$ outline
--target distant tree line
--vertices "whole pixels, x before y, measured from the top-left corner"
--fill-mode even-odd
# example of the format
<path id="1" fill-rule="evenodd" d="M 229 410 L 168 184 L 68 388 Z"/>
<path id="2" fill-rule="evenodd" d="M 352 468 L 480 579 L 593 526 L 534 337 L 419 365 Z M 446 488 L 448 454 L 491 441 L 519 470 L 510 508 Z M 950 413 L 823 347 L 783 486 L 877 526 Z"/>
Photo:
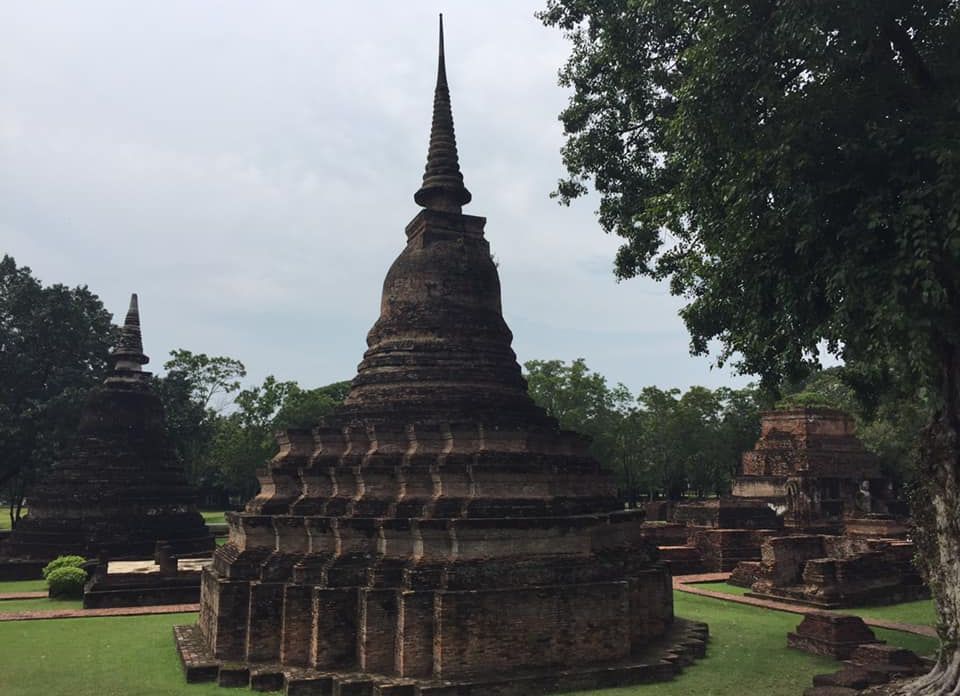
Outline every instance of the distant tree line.
<path id="1" fill-rule="evenodd" d="M 742 453 L 752 448 L 759 436 L 761 412 L 768 409 L 815 406 L 840 409 L 852 415 L 858 423 L 858 434 L 866 448 L 877 455 L 885 473 L 898 487 L 911 480 L 919 425 L 924 417 L 924 405 L 911 396 L 910 388 L 892 389 L 888 374 L 882 386 L 853 367 L 834 367 L 818 371 L 795 383 L 783 383 L 777 390 L 764 389 L 752 384 L 740 389 L 692 387 L 685 391 L 647 386 L 634 395 L 622 384 L 611 386 L 603 376 L 590 370 L 581 358 L 568 363 L 559 360 L 529 361 L 524 366 L 532 398 L 558 420 L 561 426 L 592 437 L 592 453 L 615 475 L 620 494 L 630 504 L 653 498 L 709 497 L 728 493 L 739 467 Z"/>

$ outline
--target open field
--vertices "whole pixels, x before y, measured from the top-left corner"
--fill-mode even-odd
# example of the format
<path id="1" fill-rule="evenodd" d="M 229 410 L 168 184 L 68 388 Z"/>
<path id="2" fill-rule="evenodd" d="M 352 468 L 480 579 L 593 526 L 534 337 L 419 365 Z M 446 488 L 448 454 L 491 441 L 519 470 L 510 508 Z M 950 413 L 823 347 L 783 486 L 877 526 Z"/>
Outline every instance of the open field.
<path id="1" fill-rule="evenodd" d="M 7 696 L 24 696 L 42 693 L 48 696 L 125 696 L 133 692 L 145 696 L 224 696 L 225 692 L 215 685 L 188 685 L 184 682 L 174 648 L 171 629 L 172 625 L 196 622 L 196 614 L 171 614 L 151 616 L 1 622 L 0 632 L 0 692 Z M 767 696 L 794 696 L 817 674 L 836 668 L 833 661 L 785 648 L 786 633 L 797 625 L 801 617 L 677 592 L 675 596 L 677 614 L 709 622 L 712 631 L 707 658 L 686 669 L 683 675 L 673 682 L 597 692 L 583 692 L 580 696 L 680 696 L 696 693 L 705 696 L 742 696 L 745 689 Z M 936 648 L 936 640 L 897 632 L 877 630 L 878 638 L 928 654 Z M 240 689 L 230 693 L 248 693 Z"/>

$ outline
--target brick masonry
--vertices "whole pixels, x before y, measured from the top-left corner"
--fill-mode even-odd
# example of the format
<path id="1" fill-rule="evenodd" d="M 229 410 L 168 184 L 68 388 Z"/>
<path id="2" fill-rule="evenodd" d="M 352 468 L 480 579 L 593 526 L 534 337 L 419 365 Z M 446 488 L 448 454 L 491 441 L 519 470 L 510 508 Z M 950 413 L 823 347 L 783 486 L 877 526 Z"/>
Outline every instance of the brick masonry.
<path id="1" fill-rule="evenodd" d="M 203 659 L 219 662 L 218 683 L 240 683 L 268 663 L 283 671 L 286 687 L 296 693 L 371 694 L 488 694 L 529 694 L 574 685 L 599 686 L 666 678 L 705 650 L 706 627 L 674 621 L 669 572 L 643 531 L 643 511 L 623 511 L 610 474 L 591 456 L 587 439 L 563 429 L 530 399 L 502 314 L 498 273 L 484 234 L 485 219 L 460 212 L 470 197 L 460 174 L 441 52 L 427 169 L 415 199 L 424 209 L 406 226 L 406 245 L 385 276 L 380 316 L 368 335 L 368 346 L 344 405 L 313 428 L 279 434 L 280 452 L 259 475 L 260 492 L 241 513 L 227 514 L 230 536 L 203 574 L 199 625 L 176 633 L 188 673 L 198 644 L 204 646 Z"/>

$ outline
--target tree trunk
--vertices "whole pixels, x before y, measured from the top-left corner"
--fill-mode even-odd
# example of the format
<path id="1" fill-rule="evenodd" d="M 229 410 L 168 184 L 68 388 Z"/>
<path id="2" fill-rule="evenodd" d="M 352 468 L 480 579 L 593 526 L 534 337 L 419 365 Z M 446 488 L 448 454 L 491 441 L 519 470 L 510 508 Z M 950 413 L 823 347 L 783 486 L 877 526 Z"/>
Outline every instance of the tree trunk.
<path id="1" fill-rule="evenodd" d="M 936 666 L 928 675 L 904 684 L 895 692 L 904 696 L 960 696 L 960 347 L 951 346 L 943 351 L 942 398 L 939 409 L 922 436 L 919 457 L 919 472 L 923 495 L 914 501 L 914 514 L 918 527 L 916 538 L 918 557 L 925 570 L 937 606 L 938 622 L 937 630 L 941 641 L 941 649 Z"/>

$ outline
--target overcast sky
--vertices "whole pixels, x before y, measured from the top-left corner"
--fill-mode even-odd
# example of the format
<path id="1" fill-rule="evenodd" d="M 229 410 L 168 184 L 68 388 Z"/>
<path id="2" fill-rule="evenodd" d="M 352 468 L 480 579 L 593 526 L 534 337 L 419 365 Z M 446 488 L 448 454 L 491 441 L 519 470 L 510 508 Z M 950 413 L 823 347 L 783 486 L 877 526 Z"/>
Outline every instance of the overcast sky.
<path id="1" fill-rule="evenodd" d="M 547 196 L 563 172 L 559 152 L 564 138 L 557 116 L 568 99 L 556 76 L 569 50 L 564 38 L 533 17 L 543 1 L 463 2 L 258 2 L 193 0 L 137 2 L 5 1 L 0 12 L 0 247 L 46 283 L 87 284 L 120 319 L 131 291 L 140 293 L 145 348 L 156 371 L 174 347 L 238 358 L 246 364 L 251 383 L 271 374 L 312 387 L 353 376 L 378 310 L 382 278 L 405 242 L 404 225 L 419 211 L 411 196 L 419 186 L 426 154 L 436 62 L 436 13 L 444 10 L 448 70 L 461 164 L 473 201 L 464 212 L 488 217 L 487 236 L 500 265 L 504 309 L 519 360 L 584 357 L 591 368 L 635 391 L 651 383 L 664 387 L 742 385 L 748 380 L 688 355 L 688 337 L 665 285 L 643 279 L 617 283 L 611 271 L 617 240 L 604 234 L 594 218 L 595 200 L 563 208 Z"/>

